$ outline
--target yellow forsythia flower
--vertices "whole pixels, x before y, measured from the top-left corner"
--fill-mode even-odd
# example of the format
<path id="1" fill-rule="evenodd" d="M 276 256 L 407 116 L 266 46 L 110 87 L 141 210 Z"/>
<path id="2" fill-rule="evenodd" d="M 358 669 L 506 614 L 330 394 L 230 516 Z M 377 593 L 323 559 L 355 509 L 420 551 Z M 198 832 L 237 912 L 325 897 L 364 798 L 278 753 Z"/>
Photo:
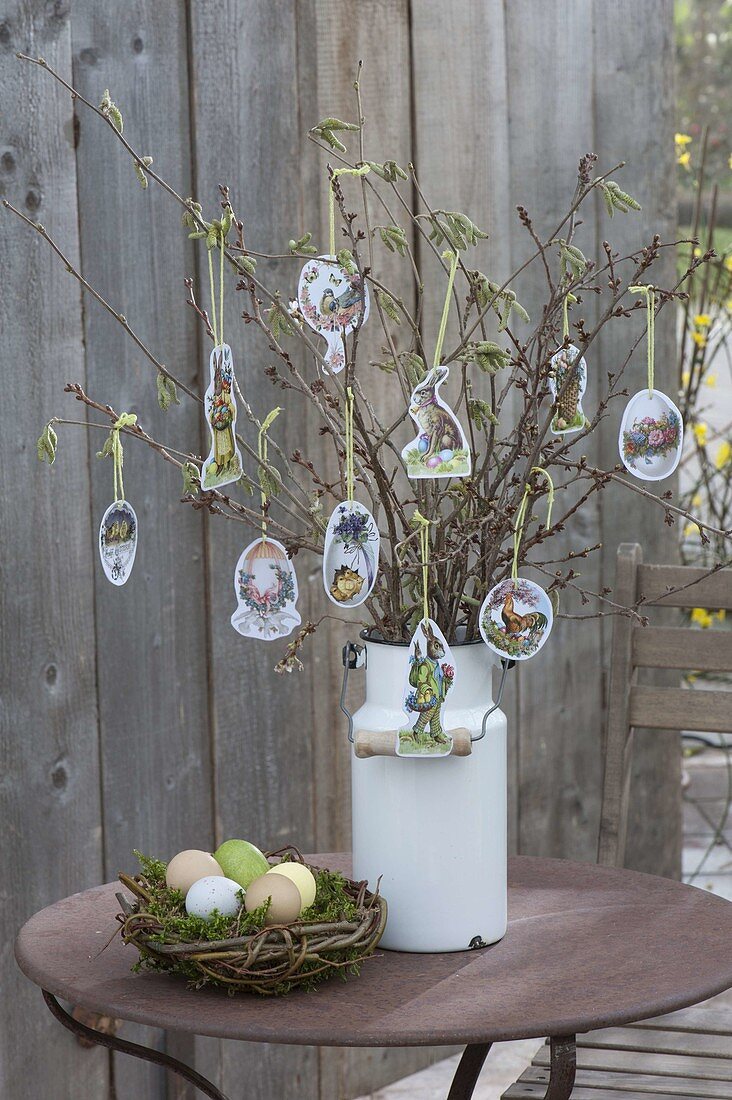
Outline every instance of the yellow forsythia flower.
<path id="1" fill-rule="evenodd" d="M 713 621 L 713 617 L 708 610 L 701 608 L 694 608 L 691 613 L 691 621 L 697 624 L 703 629 L 711 626 Z"/>
<path id="2" fill-rule="evenodd" d="M 722 622 L 725 621 L 726 617 L 726 609 L 720 609 L 717 613 L 717 617 L 721 623 Z"/>
<path id="3" fill-rule="evenodd" d="M 697 327 L 708 327 L 711 322 L 711 316 L 706 313 L 702 314 L 699 314 L 694 317 L 694 322 Z"/>
<path id="4" fill-rule="evenodd" d="M 698 444 L 703 447 L 706 442 L 708 430 L 708 425 L 704 422 L 700 422 L 693 425 L 693 431 Z"/>
<path id="5" fill-rule="evenodd" d="M 702 498 L 700 493 L 696 493 L 693 497 L 691 502 L 693 507 L 700 507 Z"/>
<path id="6" fill-rule="evenodd" d="M 675 133 L 674 138 L 675 144 L 682 147 L 692 142 L 692 137 L 686 134 L 682 133 Z"/>
<path id="7" fill-rule="evenodd" d="M 688 386 L 690 379 L 690 371 L 686 370 L 682 372 L 682 386 L 684 387 Z"/>
<path id="8" fill-rule="evenodd" d="M 683 167 L 688 169 L 690 166 L 690 153 L 687 151 L 685 151 L 677 157 L 677 164 Z"/>
<path id="9" fill-rule="evenodd" d="M 703 334 L 695 331 L 692 335 L 693 340 L 698 347 L 704 348 L 707 343 L 707 338 Z"/>
<path id="10" fill-rule="evenodd" d="M 715 457 L 715 465 L 717 469 L 721 469 L 730 463 L 732 459 L 732 445 L 728 440 L 724 440 L 720 444 Z"/>
<path id="11" fill-rule="evenodd" d="M 732 272 L 732 256 L 725 257 L 724 265 L 727 270 Z"/>
<path id="12" fill-rule="evenodd" d="M 694 535 L 698 534 L 700 529 L 697 524 L 689 522 L 685 525 L 683 533 L 683 538 L 689 538 Z"/>
<path id="13" fill-rule="evenodd" d="M 718 377 L 716 373 L 710 373 L 705 376 L 704 380 L 704 384 L 712 388 L 716 386 Z"/>

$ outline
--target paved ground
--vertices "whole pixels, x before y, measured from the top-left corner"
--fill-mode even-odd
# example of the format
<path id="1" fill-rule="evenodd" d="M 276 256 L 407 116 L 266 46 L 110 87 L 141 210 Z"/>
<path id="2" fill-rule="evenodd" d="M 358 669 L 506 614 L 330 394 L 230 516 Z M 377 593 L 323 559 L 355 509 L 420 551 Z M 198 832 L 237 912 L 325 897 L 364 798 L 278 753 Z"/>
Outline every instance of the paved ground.
<path id="1" fill-rule="evenodd" d="M 684 768 L 684 837 L 683 870 L 684 880 L 699 888 L 708 889 L 732 900 L 732 816 L 729 811 L 728 796 L 732 789 L 732 755 L 719 750 L 706 748 L 686 760 Z M 497 1045 L 489 1056 L 474 1095 L 474 1100 L 499 1100 L 502 1092 L 519 1077 L 541 1044 L 534 1040 Z M 455 1056 L 359 1100 L 445 1100 L 458 1060 Z"/>

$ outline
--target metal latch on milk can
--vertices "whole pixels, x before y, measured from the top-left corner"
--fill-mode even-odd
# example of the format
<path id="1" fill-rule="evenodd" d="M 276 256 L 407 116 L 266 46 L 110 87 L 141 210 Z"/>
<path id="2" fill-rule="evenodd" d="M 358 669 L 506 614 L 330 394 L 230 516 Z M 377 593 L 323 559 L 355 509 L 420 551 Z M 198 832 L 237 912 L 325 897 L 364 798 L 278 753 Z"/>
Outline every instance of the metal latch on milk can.
<path id="1" fill-rule="evenodd" d="M 353 717 L 345 703 L 349 673 L 352 669 L 365 668 L 367 660 L 365 646 L 348 641 L 342 650 L 343 674 L 339 705 L 348 722 L 348 740 L 353 745 L 357 756 L 368 757 L 379 755 L 397 756 L 396 750 L 392 746 L 392 736 L 396 739 L 397 731 L 385 731 L 375 734 L 368 731 L 357 731 L 354 736 Z M 470 755 L 472 743 L 482 740 L 486 736 L 488 719 L 500 706 L 504 690 L 507 672 L 515 666 L 516 661 L 501 658 L 502 672 L 496 699 L 483 715 L 480 733 L 475 735 L 464 732 L 467 736 L 454 738 L 451 755 Z M 457 735 L 464 731 L 452 731 Z"/>

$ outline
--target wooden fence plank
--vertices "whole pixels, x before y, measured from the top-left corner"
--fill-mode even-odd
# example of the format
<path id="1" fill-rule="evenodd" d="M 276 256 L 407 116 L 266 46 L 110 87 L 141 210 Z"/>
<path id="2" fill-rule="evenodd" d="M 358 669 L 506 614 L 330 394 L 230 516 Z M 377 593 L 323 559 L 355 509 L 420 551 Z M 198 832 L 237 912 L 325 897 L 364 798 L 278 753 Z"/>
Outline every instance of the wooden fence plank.
<path id="1" fill-rule="evenodd" d="M 422 189 L 433 206 L 464 211 L 490 237 L 465 255 L 469 268 L 478 268 L 500 284 L 512 272 L 510 221 L 512 215 L 509 156 L 505 21 L 503 0 L 494 0 L 478 5 L 467 5 L 456 0 L 425 0 L 412 8 L 412 45 L 414 121 L 414 160 Z M 425 332 L 430 341 L 436 336 L 445 284 L 423 241 L 419 243 L 425 287 Z M 518 845 L 518 738 L 512 733 L 509 737 L 509 851 L 516 852 Z M 510 676 L 502 705 L 511 731 L 517 730 L 518 710 L 517 676 Z M 485 399 L 489 396 L 489 380 L 479 372 L 474 372 L 474 394 Z M 496 339 L 495 324 L 489 320 L 490 337 Z M 435 66 L 435 58 L 441 58 L 438 71 Z"/>
<path id="2" fill-rule="evenodd" d="M 107 1096 L 109 1062 L 104 1049 L 84 1050 L 51 1018 L 37 989 L 16 969 L 12 941 L 20 925 L 42 906 L 101 881 L 100 788 L 93 601 L 94 535 L 89 516 L 87 442 L 81 429 L 59 427 L 59 455 L 53 470 L 37 462 L 34 443 L 45 421 L 60 412 L 62 386 L 72 374 L 84 379 L 84 352 L 79 291 L 41 238 L 2 210 L 0 266 L 5 275 L 0 303 L 4 358 L 3 430 L 0 434 L 0 488 L 4 517 L 0 527 L 0 700 L 0 813 L 4 839 L 0 850 L 1 900 L 0 1094 L 8 1100 Z M 0 84 L 3 108 L 0 135 L 0 191 L 27 216 L 43 222 L 59 239 L 71 259 L 78 262 L 77 206 L 71 101 L 50 87 L 46 73 L 14 58 L 15 50 L 41 55 L 68 77 L 72 65 L 68 8 L 8 0 L 0 15 Z"/>
<path id="3" fill-rule="evenodd" d="M 303 201 L 303 229 L 313 230 L 324 242 L 326 233 L 326 156 L 305 140 L 306 129 L 327 115 L 352 120 L 357 116 L 353 85 L 359 59 L 364 62 L 361 83 L 365 124 L 366 158 L 381 161 L 392 158 L 405 167 L 413 157 L 411 110 L 409 16 L 407 0 L 347 0 L 339 6 L 339 18 L 334 20 L 328 7 L 311 1 L 298 5 L 298 58 L 300 110 L 300 149 L 304 170 Z M 331 630 L 333 671 L 331 701 L 314 692 L 314 792 L 317 836 L 319 845 L 350 844 L 350 778 L 351 756 L 342 716 L 331 708 L 340 681 L 339 650 L 345 635 L 343 630 Z M 413 1072 L 446 1053 L 441 1050 L 321 1050 L 320 1055 L 320 1099 L 361 1095 Z M 402 402 L 394 381 L 367 364 L 379 358 L 386 339 L 374 309 L 361 337 L 362 377 L 378 412 L 391 421 L 395 400 Z M 412 306 L 415 293 L 406 261 L 386 251 L 377 237 L 374 247 L 380 277 L 403 292 L 404 300 Z M 361 673 L 353 679 L 352 703 L 358 706 L 364 693 Z M 372 224 L 384 223 L 384 211 L 370 200 Z M 358 206 L 355 182 L 344 181 L 344 193 Z M 401 218 L 408 239 L 412 239 L 411 227 Z M 403 213 L 395 200 L 389 201 L 397 215 Z M 331 473 L 335 466 L 332 455 L 327 456 Z M 410 200 L 410 188 L 406 184 L 401 186 Z M 347 635 L 355 638 L 355 626 Z M 420 50 L 415 39 L 413 51 Z"/>
<path id="4" fill-rule="evenodd" d="M 672 3 L 668 0 L 650 0 L 639 9 L 631 0 L 619 0 L 611 6 L 594 0 L 594 45 L 582 47 L 591 54 L 594 73 L 595 148 L 603 166 L 610 167 L 622 160 L 628 163 L 618 178 L 622 186 L 642 204 L 642 211 L 626 217 L 621 215 L 609 222 L 602 202 L 597 203 L 597 242 L 607 239 L 625 255 L 645 244 L 658 232 L 663 241 L 673 241 L 676 228 L 673 89 L 674 59 Z M 679 874 L 681 821 L 678 742 L 643 732 L 635 737 L 627 865 L 670 876 Z M 672 562 L 677 556 L 676 531 L 663 523 L 661 508 L 614 485 L 603 491 L 601 533 L 603 543 L 601 585 L 613 586 L 616 547 L 623 541 L 640 542 L 645 562 Z M 642 318 L 622 319 L 607 324 L 591 353 L 590 372 L 601 378 L 624 362 L 630 342 L 643 330 Z M 670 307 L 660 314 L 656 328 L 657 385 L 671 395 L 676 390 L 674 312 Z M 601 456 L 605 469 L 617 462 L 617 427 L 626 398 L 615 399 L 601 436 Z M 631 394 L 644 386 L 646 350 L 642 341 L 622 379 Z M 653 267 L 653 282 L 662 287 L 674 283 L 675 252 L 668 248 Z M 603 647 L 604 666 L 609 664 L 609 623 L 607 619 Z M 659 493 L 676 486 L 673 478 L 658 484 Z M 635 120 L 644 117 L 642 128 Z"/>
<path id="5" fill-rule="evenodd" d="M 229 184 L 236 213 L 244 219 L 248 244 L 259 251 L 282 253 L 299 220 L 301 207 L 300 154 L 296 27 L 292 4 L 284 0 L 264 4 L 261 0 L 201 2 L 191 3 L 191 40 L 197 197 L 210 217 L 219 209 L 218 184 Z M 265 644 L 238 636 L 231 627 L 233 570 L 239 554 L 255 534 L 242 525 L 218 519 L 208 524 L 208 577 L 211 650 L 209 654 L 213 712 L 213 744 L 218 838 L 241 836 L 272 850 L 291 841 L 306 851 L 314 841 L 312 692 L 319 690 L 337 707 L 337 699 L 328 686 L 327 633 L 322 633 L 307 653 L 308 668 L 302 676 L 280 678 L 272 669 L 287 643 Z M 203 1073 L 211 1073 L 225 1092 L 237 1095 L 244 1080 L 250 1097 L 313 1100 L 318 1097 L 318 1056 L 314 1048 L 267 1048 L 250 1044 L 198 1042 L 196 1059 Z M 260 334 L 241 322 L 240 312 L 250 304 L 244 293 L 234 291 L 236 279 L 227 277 L 226 327 L 239 383 L 259 419 L 277 404 L 288 404 L 272 433 L 288 453 L 306 440 L 307 423 L 301 402 L 285 402 L 262 373 L 269 354 Z M 302 554 L 296 559 L 303 621 L 314 616 L 321 590 L 320 573 Z M 291 298 L 300 266 L 293 260 L 289 266 L 260 263 L 258 270 L 265 283 L 281 286 L 284 302 Z M 240 432 L 256 446 L 256 429 L 241 416 Z M 208 286 L 204 254 L 198 254 L 198 286 Z M 209 347 L 201 348 L 200 357 L 208 361 Z M 206 288 L 200 297 L 208 304 Z"/>
<path id="6" fill-rule="evenodd" d="M 526 853 L 593 859 L 595 854 L 601 777 L 602 684 L 586 671 L 601 664 L 600 639 L 596 621 L 556 620 L 550 646 L 520 670 L 520 698 L 517 727 L 513 732 L 519 743 L 519 848 Z M 536 5 L 527 0 L 506 4 L 508 96 L 512 207 L 519 203 L 527 208 L 540 234 L 550 233 L 567 209 L 575 184 L 577 163 L 585 152 L 594 148 L 592 55 L 588 47 L 593 35 L 593 7 L 582 2 Z M 594 542 L 600 522 L 599 500 L 592 498 L 562 534 L 552 539 L 551 557 L 561 557 L 566 550 Z M 512 287 L 536 322 L 547 293 L 541 267 L 534 263 Z M 514 215 L 511 222 L 513 268 L 534 251 L 533 242 Z M 596 591 L 599 583 L 599 561 L 592 557 L 583 562 L 581 584 Z M 579 226 L 576 244 L 591 256 L 596 251 L 592 225 Z M 597 393 L 599 375 L 590 368 L 585 406 L 591 409 Z M 570 592 L 562 594 L 560 611 L 579 611 L 578 598 Z M 561 504 L 571 504 L 573 496 L 562 493 Z M 551 95 L 547 94 L 548 69 L 551 73 Z M 537 574 L 538 583 L 548 584 L 546 576 Z"/>
<path id="7" fill-rule="evenodd" d="M 140 523 L 139 551 L 131 578 L 122 590 L 109 585 L 96 565 L 98 677 L 103 760 L 104 832 L 106 878 L 134 865 L 133 848 L 167 858 L 182 848 L 214 845 L 209 755 L 208 704 L 202 518 L 180 504 L 181 473 L 138 443 L 125 446 L 125 488 Z M 100 121 L 81 109 L 77 155 L 82 257 L 85 276 L 128 318 L 152 350 L 191 386 L 197 384 L 199 364 L 192 312 L 185 304 L 184 274 L 190 270 L 191 253 L 176 205 L 156 186 L 140 189 L 130 159 Z M 94 103 L 108 86 L 125 117 L 125 133 L 184 195 L 191 191 L 185 8 L 171 0 L 150 5 L 144 0 L 123 6 L 112 21 L 104 9 L 89 0 L 74 4 L 73 27 L 75 84 Z M 149 433 L 183 450 L 199 448 L 200 410 L 188 400 L 164 413 L 157 406 L 155 372 L 112 318 L 91 301 L 84 303 L 90 392 L 100 401 L 111 401 L 119 411 L 134 410 Z M 164 1094 L 164 1072 L 158 1067 L 117 1055 L 116 1087 L 119 1100 L 157 1100 Z M 97 432 L 92 441 L 92 517 L 95 524 L 112 498 L 112 466 L 93 457 L 105 437 Z M 163 1033 L 129 1026 L 124 1031 L 139 1041 L 163 1044 Z"/>

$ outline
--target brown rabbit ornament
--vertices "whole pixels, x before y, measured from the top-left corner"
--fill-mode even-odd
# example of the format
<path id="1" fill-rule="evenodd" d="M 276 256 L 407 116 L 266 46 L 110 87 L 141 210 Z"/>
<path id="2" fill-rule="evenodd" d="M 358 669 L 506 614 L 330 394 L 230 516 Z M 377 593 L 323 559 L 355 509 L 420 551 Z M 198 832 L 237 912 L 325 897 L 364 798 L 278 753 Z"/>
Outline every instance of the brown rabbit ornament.
<path id="1" fill-rule="evenodd" d="M 410 414 L 419 430 L 417 437 L 402 450 L 401 455 L 410 478 L 415 479 L 424 478 L 467 477 L 471 471 L 471 455 L 466 435 L 455 413 L 439 395 L 439 388 L 449 375 L 449 367 L 441 365 L 432 368 L 413 390 L 410 401 Z"/>
<path id="2" fill-rule="evenodd" d="M 402 708 L 408 717 L 408 724 L 398 732 L 397 756 L 445 756 L 451 753 L 453 738 L 443 727 L 443 708 L 448 695 L 454 684 L 455 674 L 455 662 L 443 634 L 431 619 L 423 619 L 416 630 L 409 647 L 407 674 Z"/>

